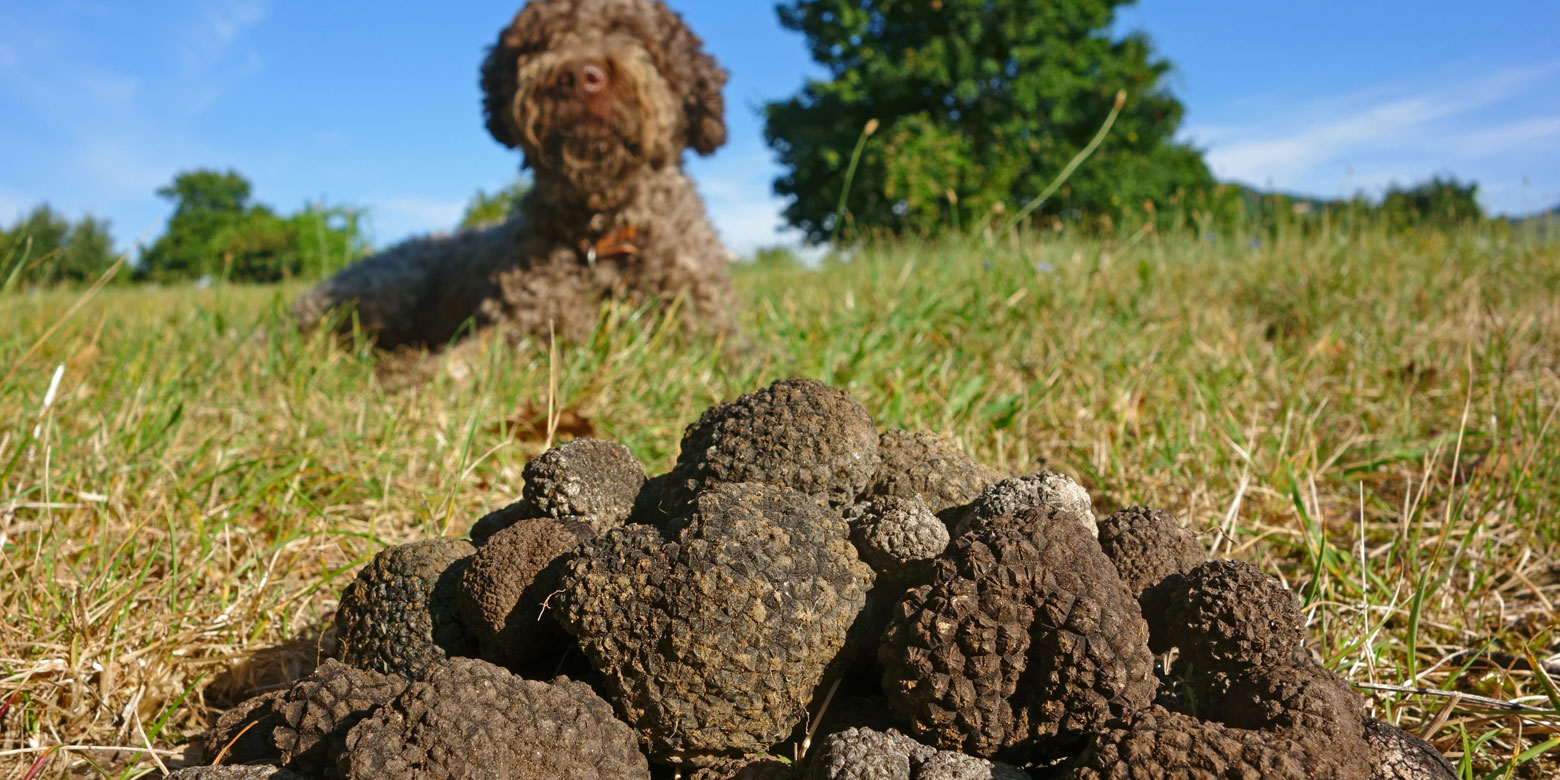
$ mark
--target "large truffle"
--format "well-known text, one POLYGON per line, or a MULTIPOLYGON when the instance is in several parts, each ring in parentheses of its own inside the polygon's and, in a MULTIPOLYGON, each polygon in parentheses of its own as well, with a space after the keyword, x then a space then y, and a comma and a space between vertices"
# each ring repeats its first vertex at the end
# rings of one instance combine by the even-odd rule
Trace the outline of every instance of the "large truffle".
POLYGON ((530 516, 571 517, 590 524, 597 533, 623 524, 629 517, 646 479, 644 468, 627 448, 620 444, 594 439, 577 439, 551 449, 528 462, 523 472, 524 484, 522 501, 530 516))
POLYGON ((1067 780, 1330 780, 1368 780, 1368 758, 1364 752, 1363 741, 1340 745, 1260 731, 1235 728, 1156 708, 1128 727, 1111 729, 1097 736, 1076 766, 1066 776, 1067 780))
POLYGON ((632 780, 649 778, 648 762, 638 751, 632 730, 614 717, 610 707, 587 686, 561 677, 551 683, 527 680, 479 659, 461 658, 440 663, 427 675, 350 732, 339 766, 345 780, 380 780, 384 778, 444 778, 448 780, 482 780, 499 777, 515 780, 632 780))
POLYGON ((474 555, 463 574, 459 596, 459 612, 467 631, 474 636, 484 658, 528 677, 545 678, 556 674, 560 651, 573 643, 546 611, 546 599, 555 589, 563 555, 594 535, 590 526, 578 521, 547 518, 524 519, 498 532, 474 555))
POLYGON ((684 506, 704 488, 721 483, 755 482, 785 487, 821 499, 843 513, 878 470, 878 434, 870 414, 843 391, 811 379, 787 379, 709 409, 685 431, 667 498, 673 507, 684 506))
POLYGON ((1063 756, 1078 747, 1091 734, 1120 723, 1150 705, 1156 688, 1146 628, 1135 601, 1096 541, 1074 513, 1044 505, 1015 517, 998 518, 981 531, 959 537, 936 566, 931 584, 912 589, 898 605, 880 646, 884 691, 895 709, 920 737, 939 747, 1023 763, 1063 756))
POLYGON ((1458 774, 1455 768, 1437 749, 1422 739, 1378 719, 1366 718, 1364 722, 1364 736, 1374 758, 1371 780, 1457 780, 1458 774))
POLYGON ((1092 536, 1097 536, 1097 524, 1088 491, 1071 478, 1058 472, 1041 471, 1029 475, 1002 480, 985 488, 976 499, 965 507, 948 510, 946 517, 955 536, 979 530, 997 518, 1017 514, 1029 509, 1045 506, 1051 506, 1073 513, 1092 536))
POLYGON ((1157 509, 1135 506, 1111 514, 1099 522, 1099 544, 1138 601, 1150 631, 1150 646, 1156 653, 1168 650, 1169 639, 1165 625, 1168 594, 1179 583, 1179 576, 1207 560, 1205 549, 1167 513, 1157 509))
POLYGON ((894 429, 882 433, 879 443, 880 466, 862 494, 862 500, 890 497, 921 500, 935 514, 940 514, 951 508, 968 504, 977 498, 983 490, 1001 478, 997 472, 973 460, 955 443, 929 432, 894 429))
POLYGON ((407 684, 399 677, 352 667, 329 658, 321 666, 283 691, 254 698, 231 710, 206 737, 205 754, 213 762, 221 753, 224 764, 242 764, 265 760, 319 780, 335 779, 334 763, 351 728, 400 693, 407 684), (238 735, 237 750, 220 751, 238 735))
POLYGON ((459 583, 465 564, 476 548, 462 540, 439 538, 415 542, 380 551, 344 590, 336 616, 341 660, 353 666, 401 676, 409 680, 419 678, 429 667, 447 657, 473 655, 474 645, 462 627, 458 615, 459 583))
POLYGON ((906 583, 929 573, 934 559, 946 549, 950 539, 946 526, 917 498, 884 497, 856 506, 848 516, 852 541, 861 557, 880 577, 892 581, 906 583))
POLYGON ((862 728, 851 728, 827 736, 809 755, 805 780, 1028 780, 1028 776, 1014 767, 951 751, 941 751, 922 744, 894 730, 880 731, 862 728))
POLYGON ((720 484, 698 496, 675 541, 649 526, 624 526, 584 545, 569 561, 556 598, 557 615, 604 678, 618 712, 639 732, 653 759, 702 766, 722 757, 756 754, 785 738, 804 716, 806 704, 846 641, 847 632, 863 605, 874 576, 848 543, 845 524, 807 496, 768 484, 720 484))

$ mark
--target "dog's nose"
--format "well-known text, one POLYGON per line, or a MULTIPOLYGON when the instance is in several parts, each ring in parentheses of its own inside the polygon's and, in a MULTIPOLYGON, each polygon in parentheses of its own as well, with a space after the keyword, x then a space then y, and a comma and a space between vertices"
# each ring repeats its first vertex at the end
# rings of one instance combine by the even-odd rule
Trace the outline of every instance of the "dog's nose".
POLYGON ((605 66, 601 63, 592 61, 573 63, 566 69, 562 80, 565 87, 587 95, 599 92, 607 86, 608 76, 605 66))

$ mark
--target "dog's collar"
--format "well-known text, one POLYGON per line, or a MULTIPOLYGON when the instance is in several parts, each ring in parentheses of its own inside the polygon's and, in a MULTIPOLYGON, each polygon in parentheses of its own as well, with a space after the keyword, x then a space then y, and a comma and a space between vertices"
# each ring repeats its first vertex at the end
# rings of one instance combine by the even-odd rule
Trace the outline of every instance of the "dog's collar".
POLYGON ((637 257, 640 253, 639 247, 633 243, 638 231, 634 225, 628 224, 603 235, 593 242, 589 238, 580 240, 579 252, 589 266, 594 268, 600 259, 624 258, 637 257))

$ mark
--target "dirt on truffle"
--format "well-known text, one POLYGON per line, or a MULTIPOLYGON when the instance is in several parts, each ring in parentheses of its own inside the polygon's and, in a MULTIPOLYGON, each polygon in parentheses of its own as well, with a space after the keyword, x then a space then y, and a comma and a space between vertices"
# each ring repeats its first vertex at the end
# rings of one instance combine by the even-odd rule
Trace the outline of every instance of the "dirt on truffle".
POLYGON ((769 484, 721 484, 699 495, 674 540, 650 526, 624 526, 584 545, 569 562, 555 599, 558 619, 576 638, 604 680, 619 713, 637 729, 652 758, 665 763, 707 765, 721 758, 756 754, 783 740, 806 715, 805 706, 846 642, 847 633, 863 606, 874 575, 851 548, 844 523, 808 496, 769 484))
POLYGON ((1027 475, 1006 479, 988 486, 968 505, 947 510, 945 518, 949 523, 952 534, 958 536, 982 529, 998 518, 1015 515, 1030 509, 1046 506, 1054 507, 1074 514, 1092 536, 1097 536, 1097 523, 1088 491, 1070 477, 1057 472, 1042 471, 1027 475))
POLYGON ((590 525, 598 533, 625 523, 634 509, 636 500, 646 480, 644 468, 626 447, 617 443, 593 439, 576 439, 551 449, 528 462, 523 471, 524 484, 522 502, 531 517, 575 518, 590 525))
POLYGON ((590 525, 569 519, 529 518, 498 532, 478 551, 464 570, 459 596, 459 612, 466 630, 475 638, 484 659, 506 667, 522 676, 540 679, 556 675, 559 660, 574 642, 549 615, 545 600, 555 590, 564 555, 595 535, 590 525))
POLYGON ((972 459, 955 443, 929 432, 894 429, 882 433, 879 443, 880 466, 859 498, 866 500, 889 497, 920 500, 935 514, 941 514, 952 508, 966 505, 975 500, 983 490, 1002 478, 996 471, 972 459))
POLYGON ((665 500, 670 507, 685 507, 700 491, 714 484, 752 482, 784 487, 818 498, 842 513, 864 489, 879 467, 879 436, 870 414, 845 392, 811 379, 791 378, 710 408, 686 429, 665 500))
POLYGON ((442 778, 448 780, 488 780, 499 776, 508 780, 649 780, 649 765, 638 749, 632 730, 614 717, 610 706, 585 685, 561 677, 549 683, 523 679, 497 666, 475 659, 454 659, 435 666, 425 679, 413 683, 399 696, 351 730, 338 765, 345 780, 381 780, 385 778, 442 778))
POLYGON ((410 543, 380 551, 344 590, 336 616, 340 659, 351 666, 401 676, 410 681, 421 676, 427 669, 445 658, 474 655, 476 647, 460 623, 458 611, 459 584, 465 566, 476 549, 464 540, 437 538, 410 543))
POLYGON ((896 609, 879 649, 884 691, 895 710, 919 736, 937 747, 1023 763, 1068 755, 1094 733, 1125 722, 1151 704, 1156 687, 1146 628, 1134 599, 1077 515, 1049 505, 1013 516, 998 518, 981 531, 959 537, 937 565, 931 584, 910 590, 896 609))

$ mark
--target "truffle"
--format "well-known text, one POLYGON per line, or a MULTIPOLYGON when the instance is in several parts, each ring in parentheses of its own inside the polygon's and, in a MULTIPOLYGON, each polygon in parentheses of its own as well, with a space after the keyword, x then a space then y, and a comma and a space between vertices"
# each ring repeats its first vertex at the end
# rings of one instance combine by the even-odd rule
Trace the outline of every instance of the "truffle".
POLYGON ((1217 709, 1234 681, 1251 671, 1288 665, 1302 656, 1303 620, 1296 597, 1280 581, 1248 563, 1219 559, 1201 564, 1182 576, 1168 598, 1165 622, 1168 641, 1181 650, 1176 669, 1187 681, 1202 709, 1217 709))
POLYGON ((562 556, 594 535, 590 526, 578 521, 531 517, 498 532, 473 556, 461 579, 458 606, 463 624, 481 649, 482 657, 527 677, 544 678, 556 673, 561 651, 573 642, 545 612, 546 599, 555 589, 562 556))
POLYGON ((922 500, 934 514, 973 502, 985 488, 1002 478, 997 472, 973 460, 954 443, 929 432, 893 429, 883 433, 879 440, 880 466, 861 496, 863 500, 891 497, 922 500))
POLYGON ((723 759, 693 772, 689 780, 795 780, 795 775, 790 764, 770 756, 754 758, 739 758, 723 759))
POLYGON ((1436 748, 1420 738, 1378 719, 1367 717, 1364 721, 1364 736, 1374 759, 1371 780, 1458 780, 1457 771, 1436 748))
POLYGON ((632 730, 614 717, 610 707, 585 685, 561 677, 550 683, 527 680, 479 659, 459 658, 434 666, 423 680, 410 684, 402 694, 351 730, 338 765, 345 780, 378 780, 382 778, 446 778, 450 780, 476 780, 499 777, 521 780, 550 780, 563 777, 580 780, 649 780, 649 765, 638 751, 632 730))
POLYGON ((879 437, 870 414, 843 391, 811 379, 788 379, 713 407, 686 429, 667 497, 670 508, 685 506, 703 489, 719 483, 755 482, 785 487, 818 498, 842 513, 875 475, 879 464, 878 445, 879 437))
POLYGON ((531 516, 522 502, 517 501, 485 515, 476 521, 469 530, 468 535, 473 545, 479 547, 483 545, 497 532, 512 525, 520 520, 531 516))
POLYGON ((949 537, 947 527, 917 498, 883 497, 856 506, 848 516, 852 540, 860 556, 881 578, 897 582, 906 582, 920 578, 930 572, 932 561, 947 548, 949 537))
POLYGON ((1002 480, 985 488, 977 498, 965 507, 948 510, 947 515, 954 536, 980 530, 996 518, 1011 515, 1042 506, 1052 506, 1074 514, 1093 537, 1097 535, 1097 525, 1088 491, 1071 478, 1058 472, 1040 471, 1029 475, 1002 480))
POLYGON ((166 780, 307 780, 306 778, 288 770, 272 765, 221 765, 212 766, 187 767, 171 772, 166 776, 166 780))
POLYGON ((1169 593, 1178 583, 1179 577, 1207 560, 1207 552, 1192 536, 1184 531, 1172 516, 1161 510, 1135 506, 1111 514, 1099 522, 1099 544, 1138 601, 1150 631, 1150 647, 1155 652, 1164 652, 1170 648, 1164 619, 1169 593))
POLYGON ((1127 728, 1116 728, 1100 734, 1067 776, 1067 780, 1247 780, 1368 780, 1363 744, 1339 746, 1260 731, 1234 728, 1156 707, 1127 728))
POLYGON ((805 780, 1028 780, 1027 775, 1014 767, 951 751, 941 751, 922 744, 894 730, 880 731, 862 728, 854 728, 828 735, 810 756, 805 780))
POLYGON ((937 563, 930 584, 910 590, 896 608, 879 647, 884 691, 893 707, 918 736, 939 747, 1022 763, 1061 757, 1080 747, 1089 735, 1122 722, 1151 704, 1156 688, 1147 629, 1131 594, 1077 515, 1054 506, 1042 506, 1019 515, 997 518, 982 530, 961 536, 937 563))
POLYGON ((656 527, 627 525, 583 545, 569 560, 554 601, 557 619, 574 635, 604 681, 618 712, 637 729, 652 758, 661 762, 706 765, 720 758, 755 754, 784 739, 805 715, 806 703, 845 644, 848 629, 862 608, 874 576, 848 543, 845 522, 800 493, 767 484, 719 484, 698 496, 675 541, 664 538, 656 527))
POLYGON ((551 449, 528 462, 524 470, 523 503, 531 517, 573 517, 588 523, 598 533, 623 524, 629 517, 646 479, 643 467, 627 448, 620 444, 594 439, 576 439, 551 449))
POLYGON ((339 659, 353 666, 416 680, 429 667, 447 657, 472 655, 473 644, 461 625, 458 614, 459 583, 464 567, 476 548, 462 540, 439 538, 410 543, 380 551, 344 590, 335 620, 340 644, 339 659))
POLYGON ((330 658, 286 690, 249 700, 226 714, 206 740, 205 755, 214 761, 231 734, 244 733, 237 744, 245 747, 222 754, 224 764, 240 764, 262 761, 273 762, 298 773, 324 780, 335 779, 334 764, 350 728, 404 690, 405 682, 399 677, 352 667, 330 658))

